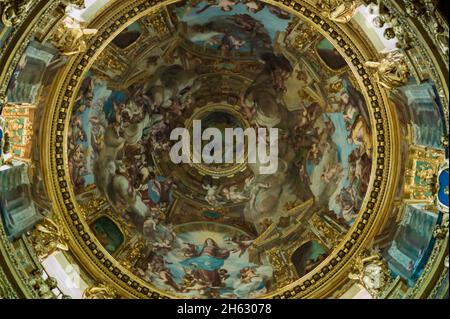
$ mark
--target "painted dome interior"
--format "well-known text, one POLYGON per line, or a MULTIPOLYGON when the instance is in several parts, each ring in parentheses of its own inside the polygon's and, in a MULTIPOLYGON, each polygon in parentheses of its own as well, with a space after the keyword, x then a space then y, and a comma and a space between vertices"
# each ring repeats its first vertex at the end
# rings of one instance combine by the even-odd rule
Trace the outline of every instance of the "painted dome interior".
MULTIPOLYGON (((124 297, 217 298, 385 298, 399 294, 405 298, 423 298, 417 285, 430 285, 436 298, 449 296, 443 283, 448 276, 448 89, 448 39, 439 30, 432 34, 435 57, 423 48, 430 43, 400 26, 420 18, 411 14, 399 15, 398 8, 369 1, 291 1, 285 2, 249 0, 169 1, 154 8, 152 1, 48 1, 29 0, 16 7, 0 3, 2 19, 0 26, 1 62, 8 66, 0 75, 0 138, 2 142, 0 178, 1 245, 12 251, 27 248, 33 262, 22 261, 24 279, 38 272, 41 279, 57 278, 58 285, 50 289, 56 298, 124 297), (187 156, 189 162, 174 163, 171 150, 180 141, 171 135, 176 128, 186 128, 190 134, 183 145, 189 149, 198 142, 203 157, 215 157, 206 138, 195 140, 194 131, 199 122, 202 130, 213 128, 220 132, 221 153, 214 162, 193 161, 195 149, 187 156), (242 161, 223 162, 229 157, 237 158, 239 144, 226 141, 228 128, 249 132, 266 132, 271 142, 277 143, 276 163, 250 160, 248 135, 240 146, 245 150, 242 161), (26 29, 26 8, 42 16, 41 28, 26 29), (22 32, 32 34, 20 51, 12 41, 22 32), (66 277, 76 278, 77 284, 68 286, 66 277), (261 173, 263 167, 272 167, 270 174, 261 173), (373 278, 373 268, 383 284, 373 278), (441 265, 431 274, 431 265, 441 265)), ((415 5, 448 32, 448 24, 436 8, 433 16, 426 5, 415 5)), ((25 285, 19 295, 43 297, 25 285)), ((0 286, 3 272, 4 256, 0 261, 0 286)))

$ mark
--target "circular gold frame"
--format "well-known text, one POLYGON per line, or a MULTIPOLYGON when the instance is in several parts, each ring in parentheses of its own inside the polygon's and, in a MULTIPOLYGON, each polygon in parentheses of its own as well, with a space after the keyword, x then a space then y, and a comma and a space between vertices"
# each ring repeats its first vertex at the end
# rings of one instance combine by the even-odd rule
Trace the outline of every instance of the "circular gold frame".
MULTIPOLYGON (((90 24, 88 28, 95 28, 100 30, 90 42, 87 51, 71 58, 55 80, 47 110, 43 136, 48 138, 42 142, 43 147, 42 152, 46 186, 52 201, 54 209, 60 216, 68 235, 71 249, 82 264, 97 280, 112 284, 124 297, 157 298, 176 298, 178 297, 156 288, 134 275, 110 256, 93 235, 80 213, 71 184, 68 168, 67 140, 70 118, 75 98, 83 77, 101 51, 108 45, 110 41, 128 25, 148 14, 155 12, 164 6, 178 2, 178 0, 134 0, 132 1, 118 1, 90 24)), ((376 58, 376 53, 371 53, 363 43, 354 44, 343 30, 346 26, 337 25, 324 17, 304 0, 286 0, 282 1, 262 0, 265 2, 283 9, 310 23, 332 43, 345 59, 359 84, 367 104, 371 123, 374 147, 372 169, 369 187, 357 219, 342 241, 324 261, 312 271, 295 282, 263 296, 263 298, 312 298, 325 297, 330 290, 337 287, 341 279, 347 275, 353 256, 362 250, 385 221, 387 209, 392 201, 392 192, 388 192, 389 185, 395 185, 397 177, 398 151, 393 146, 398 138, 398 130, 394 111, 390 109, 387 95, 370 76, 364 66, 364 61, 376 58)))

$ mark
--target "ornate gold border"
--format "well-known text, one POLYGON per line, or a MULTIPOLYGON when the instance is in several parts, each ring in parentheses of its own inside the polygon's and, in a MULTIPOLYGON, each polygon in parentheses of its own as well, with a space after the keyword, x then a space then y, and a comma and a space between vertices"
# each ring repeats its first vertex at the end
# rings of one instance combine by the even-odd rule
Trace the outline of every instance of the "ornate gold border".
MULTIPOLYGON (((72 57, 56 79, 52 94, 51 102, 47 110, 44 135, 49 139, 44 141, 42 153, 46 172, 45 181, 53 203, 55 211, 59 212, 70 236, 70 247, 96 279, 111 283, 124 295, 128 297, 161 298, 177 297, 155 288, 146 282, 130 273, 108 254, 91 233, 87 224, 80 216, 68 173, 66 137, 68 133, 71 112, 81 80, 100 52, 108 45, 110 41, 128 25, 142 17, 179 0, 136 0, 124 2, 119 1, 89 26, 100 30, 92 40, 86 53, 72 57)), ((388 186, 396 182, 396 166, 398 162, 398 151, 393 146, 393 140, 398 139, 398 130, 395 124, 395 114, 389 109, 387 96, 371 78, 365 68, 363 62, 374 57, 368 52, 360 52, 358 48, 345 34, 339 26, 323 18, 313 7, 303 0, 286 0, 282 1, 264 0, 262 1, 282 8, 309 22, 334 45, 347 61, 362 90, 368 106, 373 136, 374 151, 370 185, 357 220, 343 240, 325 261, 304 277, 263 297, 272 298, 322 297, 344 277, 351 263, 351 257, 365 247, 384 221, 386 211, 392 201, 392 195, 387 192, 388 186)))

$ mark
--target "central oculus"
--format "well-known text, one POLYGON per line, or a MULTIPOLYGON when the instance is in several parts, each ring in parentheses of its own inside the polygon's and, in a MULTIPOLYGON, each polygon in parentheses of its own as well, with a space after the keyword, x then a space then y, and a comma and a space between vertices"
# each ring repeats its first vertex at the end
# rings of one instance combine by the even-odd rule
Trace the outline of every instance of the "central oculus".
POLYGON ((272 174, 276 172, 278 167, 278 128, 250 127, 234 107, 213 105, 202 108, 191 117, 186 127, 174 128, 169 136, 172 141, 177 141, 170 150, 170 160, 176 164, 185 163, 194 164, 202 173, 218 177, 233 175, 236 170, 244 170, 246 163, 257 165, 261 174, 272 174))

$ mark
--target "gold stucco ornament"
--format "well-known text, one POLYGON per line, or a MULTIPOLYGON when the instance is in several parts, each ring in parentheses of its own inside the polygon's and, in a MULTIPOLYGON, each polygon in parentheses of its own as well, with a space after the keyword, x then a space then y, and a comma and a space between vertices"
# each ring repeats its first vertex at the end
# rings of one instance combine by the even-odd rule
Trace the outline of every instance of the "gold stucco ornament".
POLYGON ((17 1, 7 0, 0 0, 0 6, 1 22, 7 27, 14 26, 20 24, 23 18, 26 14, 30 7, 32 1, 28 0, 21 0, 17 1))

